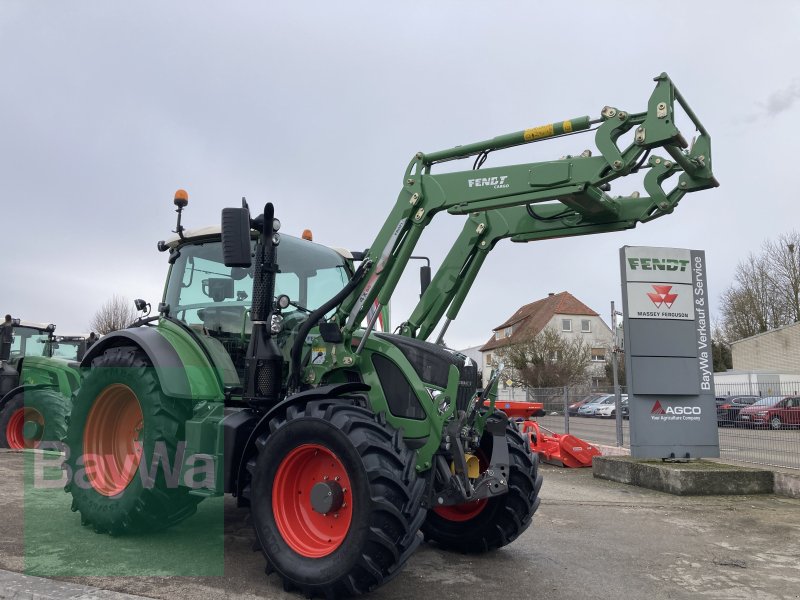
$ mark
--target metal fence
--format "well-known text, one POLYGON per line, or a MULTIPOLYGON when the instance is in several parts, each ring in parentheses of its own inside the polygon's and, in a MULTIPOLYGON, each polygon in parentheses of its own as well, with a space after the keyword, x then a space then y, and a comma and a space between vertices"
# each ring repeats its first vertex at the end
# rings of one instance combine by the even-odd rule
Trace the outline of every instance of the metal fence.
MULTIPOLYGON (((800 469, 800 380, 761 382, 726 383, 717 385, 717 419, 721 458, 732 461, 796 469, 800 469)), ((571 386, 559 388, 500 388, 498 401, 526 401, 543 403, 545 415, 537 419, 540 425, 556 433, 570 433, 596 444, 629 447, 629 427, 627 419, 623 419, 619 429, 614 415, 605 418, 581 416, 574 404, 591 396, 614 393, 613 388, 601 388, 585 386, 571 386)), ((621 393, 625 395, 626 389, 621 386, 621 393)))

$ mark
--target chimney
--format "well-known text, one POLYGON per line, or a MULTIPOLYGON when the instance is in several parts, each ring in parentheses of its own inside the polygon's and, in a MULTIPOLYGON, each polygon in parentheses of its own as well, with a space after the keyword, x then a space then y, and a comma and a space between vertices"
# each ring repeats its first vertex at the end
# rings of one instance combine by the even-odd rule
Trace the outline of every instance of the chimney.
POLYGON ((547 295, 551 297, 555 295, 556 294, 551 292, 547 295))

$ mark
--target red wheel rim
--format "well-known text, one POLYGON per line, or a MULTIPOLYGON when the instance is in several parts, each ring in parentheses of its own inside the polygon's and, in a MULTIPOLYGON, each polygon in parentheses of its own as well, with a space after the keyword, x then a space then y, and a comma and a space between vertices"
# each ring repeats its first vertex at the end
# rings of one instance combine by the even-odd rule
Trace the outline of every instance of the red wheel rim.
MULTIPOLYGON (((472 519, 479 515, 484 509, 488 503, 488 499, 483 499, 477 500, 457 505, 434 507, 433 512, 444 519, 456 522, 464 522, 472 519)), ((488 467, 488 461, 484 453, 480 449, 476 454, 479 460, 480 472, 483 473, 488 467)))
POLYGON ((133 479, 140 463, 142 448, 139 438, 143 425, 143 414, 137 397, 130 388, 122 384, 113 384, 104 389, 97 397, 89 413, 84 432, 84 466, 87 478, 93 489, 105 496, 115 496, 124 490, 133 479))
POLYGON ((44 417, 38 410, 28 407, 24 407, 15 411, 10 418, 6 428, 6 438, 9 448, 18 450, 35 448, 39 447, 40 439, 29 439, 24 436, 24 427, 26 422, 33 421, 39 425, 39 432, 44 428, 44 417))
POLYGON ((310 558, 318 558, 330 555, 342 544, 350 528, 353 514, 351 484, 345 468, 340 459, 326 447, 316 444, 305 444, 295 448, 284 457, 275 474, 272 496, 273 513, 278 530, 289 547, 299 555, 310 558), (325 514, 315 511, 311 503, 311 490, 317 483, 336 482, 343 490, 341 507, 325 514))
POLYGON ((445 519, 450 521, 461 522, 467 521, 472 519, 479 515, 484 509, 488 502, 487 498, 465 503, 459 505, 436 507, 433 510, 436 514, 445 519))

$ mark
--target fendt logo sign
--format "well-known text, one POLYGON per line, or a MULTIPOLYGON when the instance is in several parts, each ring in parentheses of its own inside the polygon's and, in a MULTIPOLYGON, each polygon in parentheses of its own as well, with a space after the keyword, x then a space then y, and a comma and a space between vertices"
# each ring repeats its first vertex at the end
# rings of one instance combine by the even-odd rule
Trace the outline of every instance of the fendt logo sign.
POLYGON ((626 247, 625 252, 624 267, 626 274, 629 318, 671 320, 694 320, 695 314, 692 292, 693 271, 690 251, 681 249, 642 247, 626 247))
POLYGON ((664 407, 659 400, 656 400, 651 410, 651 419, 658 421, 673 421, 677 420, 686 421, 700 421, 702 410, 700 406, 670 406, 664 407))
POLYGON ((635 271, 639 270, 646 271, 666 271, 673 272, 677 271, 684 272, 687 270, 690 261, 685 259, 650 257, 632 257, 628 259, 628 265, 631 271, 635 271))

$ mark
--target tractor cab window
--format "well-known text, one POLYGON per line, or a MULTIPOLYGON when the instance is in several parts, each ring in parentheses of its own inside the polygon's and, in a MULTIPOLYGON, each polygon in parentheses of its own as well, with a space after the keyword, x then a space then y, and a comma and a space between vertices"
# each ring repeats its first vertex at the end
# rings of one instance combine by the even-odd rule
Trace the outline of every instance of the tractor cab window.
MULTIPOLYGON (((192 326, 200 327, 215 337, 226 335, 248 336, 251 328, 250 311, 253 281, 253 268, 226 267, 223 262, 220 241, 184 245, 180 250, 180 255, 171 269, 165 293, 165 302, 170 305, 170 315, 192 326)), ((288 295, 292 302, 309 310, 314 310, 341 290, 348 281, 350 274, 343 258, 333 250, 311 242, 283 235, 276 255, 280 271, 276 278, 275 295, 288 295)), ((297 318, 305 318, 306 313, 291 306, 284 316, 297 311, 297 318)))
POLYGON ((68 340, 58 340, 53 347, 53 358, 60 358, 68 360, 79 360, 80 356, 81 342, 68 340))
POLYGON ((49 334, 34 328, 21 326, 13 328, 13 341, 11 346, 10 355, 11 360, 18 359, 25 356, 50 356, 50 351, 49 334))

